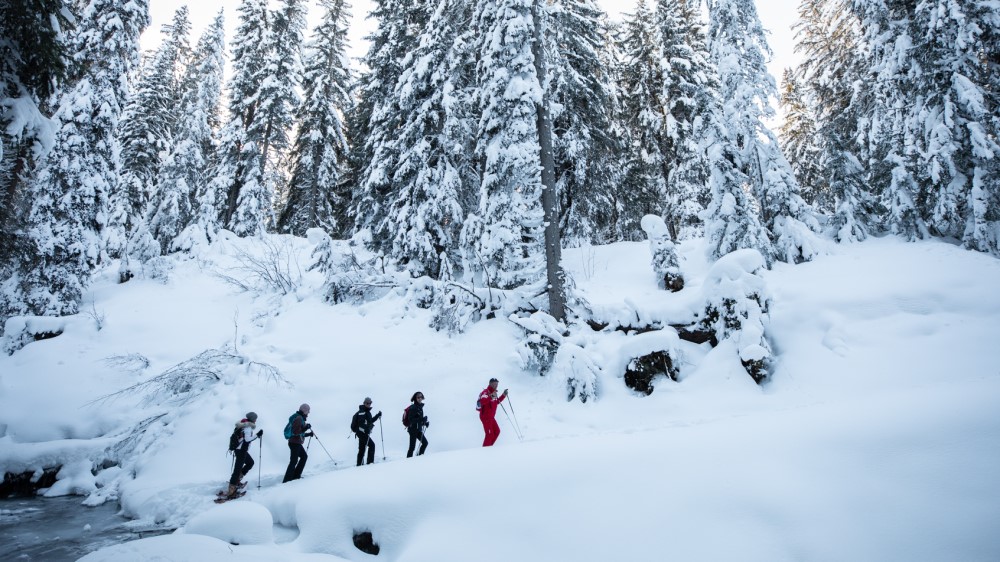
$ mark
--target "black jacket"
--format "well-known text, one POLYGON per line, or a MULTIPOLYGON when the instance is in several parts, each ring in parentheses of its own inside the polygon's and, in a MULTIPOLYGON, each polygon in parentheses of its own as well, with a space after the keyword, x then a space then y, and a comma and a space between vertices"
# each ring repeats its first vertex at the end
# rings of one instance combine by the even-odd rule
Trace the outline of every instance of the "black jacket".
POLYGON ((381 416, 381 412, 374 416, 372 416, 370 407, 366 407, 363 405, 359 405, 359 410, 354 416, 354 420, 352 420, 352 429, 357 433, 362 433, 366 435, 370 434, 374 427, 374 422, 378 420, 381 416))
POLYGON ((429 425, 427 418, 423 413, 423 404, 414 401, 408 408, 407 423, 407 431, 413 433, 419 433, 422 429, 424 427, 429 425))

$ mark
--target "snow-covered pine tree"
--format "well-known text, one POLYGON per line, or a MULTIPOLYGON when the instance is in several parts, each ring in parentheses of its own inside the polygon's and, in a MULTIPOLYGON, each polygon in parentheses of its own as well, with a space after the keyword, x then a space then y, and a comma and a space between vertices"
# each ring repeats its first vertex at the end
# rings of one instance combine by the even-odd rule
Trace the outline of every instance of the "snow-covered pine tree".
POLYGON ((858 19, 868 53, 867 65, 869 72, 866 88, 872 93, 859 124, 859 129, 864 135, 866 163, 869 184, 878 194, 886 210, 884 222, 888 231, 910 239, 926 238, 930 235, 925 219, 918 206, 918 185, 915 171, 917 167, 914 143, 907 128, 907 116, 914 101, 911 97, 907 75, 911 70, 912 60, 908 53, 914 43, 911 26, 912 4, 898 0, 851 0, 851 8, 858 19))
POLYGON ((832 213, 825 228, 836 241, 864 240, 878 223, 875 199, 866 181, 867 169, 863 162, 867 161, 860 124, 872 96, 872 89, 864 85, 868 79, 867 49, 861 37, 857 19, 851 11, 848 0, 803 0, 800 5, 795 47, 804 55, 802 62, 795 72, 795 79, 803 86, 804 102, 815 116, 815 135, 811 142, 818 150, 815 163, 818 173, 827 186, 828 197, 819 197, 815 203, 832 213))
POLYGON ((208 175, 214 153, 216 131, 219 125, 219 113, 225 61, 223 15, 221 10, 199 39, 181 82, 180 118, 173 143, 163 161, 158 191, 151 204, 148 220, 151 233, 158 241, 163 251, 189 250, 195 245, 211 240, 218 228, 218 201, 215 193, 209 191, 208 175))
POLYGON ((127 206, 121 210, 119 204, 112 205, 126 216, 119 216, 115 221, 119 234, 106 240, 108 254, 118 257, 125 249, 126 235, 145 217, 152 199, 160 194, 159 182, 163 155, 174 146, 178 123, 183 116, 181 101, 181 75, 190 55, 189 39, 190 25, 187 6, 182 6, 175 13, 171 23, 162 27, 163 41, 159 47, 145 63, 122 117, 120 130, 122 169, 117 195, 127 197, 127 206))
POLYGON ((771 256, 783 261, 794 262, 811 259, 818 251, 819 240, 814 231, 820 228, 812 210, 802 199, 791 168, 782 154, 775 135, 762 121, 774 113, 769 101, 778 95, 773 78, 768 73, 766 64, 770 51, 753 0, 708 0, 709 24, 708 42, 712 60, 717 66, 723 103, 722 124, 737 157, 736 164, 749 180, 754 204, 759 205, 762 222, 773 235, 775 253, 771 256))
POLYGON ((274 205, 280 186, 284 183, 280 163, 289 144, 288 138, 293 126, 293 112, 301 103, 297 90, 302 75, 302 51, 307 10, 305 0, 281 0, 279 8, 271 13, 271 31, 268 35, 270 43, 265 47, 267 56, 259 85, 256 111, 247 128, 248 136, 260 150, 261 181, 246 184, 239 194, 230 227, 239 236, 255 236, 274 223, 274 205))
POLYGON ((443 258, 449 263, 458 258, 458 238, 465 212, 460 202, 463 194, 477 188, 468 181, 472 175, 462 168, 468 161, 465 154, 471 140, 465 120, 469 112, 464 92, 469 86, 462 71, 471 45, 464 40, 461 23, 469 20, 472 12, 470 4, 463 0, 441 0, 419 38, 419 45, 402 63, 403 69, 393 96, 403 117, 397 136, 398 164, 391 177, 392 190, 387 201, 387 214, 376 230, 391 233, 389 255, 405 266, 412 276, 428 275, 440 279, 443 258))
POLYGON ((796 179, 800 186, 803 199, 821 209, 829 211, 832 205, 829 189, 819 164, 819 152, 817 126, 798 78, 791 68, 785 68, 782 78, 779 102, 783 111, 784 119, 778 130, 778 136, 796 179))
POLYGON ((628 143, 621 197, 616 207, 619 213, 619 232, 627 239, 637 239, 642 236, 641 219, 648 214, 661 215, 665 199, 667 173, 664 167, 665 157, 662 152, 660 134, 662 127, 662 96, 664 80, 660 63, 662 59, 661 45, 653 14, 644 0, 638 0, 634 13, 625 15, 619 47, 622 59, 620 67, 620 80, 623 105, 621 120, 627 133, 626 139, 628 143))
POLYGON ((661 139, 666 175, 665 199, 663 216, 674 241, 700 235, 703 231, 700 215, 709 199, 710 167, 705 149, 706 124, 718 118, 712 113, 717 105, 715 71, 710 62, 699 14, 686 0, 657 0, 655 18, 659 34, 662 57, 660 62, 663 82, 660 98, 664 102, 661 139))
MULTIPOLYGON (((894 48, 877 51, 897 58, 900 72, 889 86, 894 97, 908 100, 907 105, 891 104, 903 108, 904 135, 901 139, 905 144, 897 148, 912 165, 912 176, 916 190, 915 205, 934 235, 960 239, 967 248, 1000 255, 1000 149, 995 117, 1000 109, 989 95, 999 84, 989 82, 991 77, 983 56, 999 48, 1000 9, 996 3, 980 0, 928 0, 911 5, 885 6, 904 23, 912 44, 895 43, 894 48)), ((871 40, 888 42, 882 34, 871 40)))
POLYGON ((481 90, 481 110, 480 130, 476 149, 483 161, 483 170, 478 217, 480 224, 464 226, 480 231, 471 248, 463 248, 465 271, 485 271, 493 284, 500 288, 509 289, 542 281, 545 274, 545 257, 543 243, 543 213, 541 203, 541 169, 537 119, 537 107, 544 94, 536 72, 532 48, 535 32, 532 0, 485 0, 477 5, 476 20, 482 33, 478 71, 481 90))
POLYGON ((28 236, 31 242, 31 252, 20 264, 21 291, 27 310, 32 314, 59 315, 76 313, 91 272, 100 255, 100 231, 106 226, 108 201, 117 184, 119 146, 115 135, 121 116, 121 108, 128 96, 126 78, 139 61, 139 34, 149 22, 148 5, 145 0, 91 0, 83 4, 72 40, 73 64, 67 90, 60 96, 55 118, 60 125, 52 150, 42 163, 30 195, 32 204, 28 219, 28 236))
POLYGON ((560 223, 564 239, 571 244, 575 241, 606 243, 612 240, 614 193, 622 175, 618 165, 625 150, 612 125, 620 102, 612 66, 606 16, 593 0, 557 0, 550 5, 551 14, 546 52, 551 70, 547 86, 551 101, 555 140, 556 183, 561 202, 560 223))
POLYGON ((356 143, 351 158, 354 184, 351 209, 356 230, 370 230, 372 244, 376 251, 389 252, 393 235, 391 231, 386 231, 389 195, 393 188, 391 179, 399 160, 399 148, 396 143, 396 133, 406 116, 401 111, 395 95, 395 88, 403 71, 402 62, 417 48, 419 39, 434 8, 432 0, 374 0, 375 7, 369 16, 378 20, 378 28, 368 39, 371 44, 363 62, 368 69, 360 78, 357 87, 358 103, 352 110, 349 120, 350 137, 356 143))
POLYGON ((351 75, 346 55, 348 23, 350 16, 346 0, 321 0, 323 19, 314 31, 304 66, 303 82, 304 86, 303 98, 296 115, 297 133, 290 156, 291 174, 286 193, 286 201, 277 221, 277 228, 281 232, 303 235, 309 228, 322 228, 327 234, 344 231, 350 193, 343 193, 344 173, 348 165, 349 148, 343 116, 350 105, 349 86, 351 75))
POLYGON ((263 226, 264 202, 259 200, 266 190, 264 172, 263 146, 264 142, 256 122, 259 118, 259 92, 269 55, 267 50, 272 44, 269 25, 271 18, 267 0, 243 0, 238 8, 239 22, 233 41, 232 58, 232 76, 227 88, 229 93, 228 118, 220 133, 217 163, 212 173, 212 183, 207 192, 215 192, 222 200, 220 220, 223 227, 236 231, 240 235, 256 234, 263 226), (241 216, 250 223, 237 221, 237 209, 241 201, 248 204, 241 216), (258 201, 260 208, 250 213, 249 204, 258 201))
POLYGON ((30 206, 30 189, 33 168, 52 146, 55 123, 48 119, 57 90, 63 80, 67 65, 65 28, 68 23, 62 0, 43 0, 35 2, 0 2, 0 56, 0 327, 8 316, 26 312, 18 294, 17 256, 24 256, 30 249, 25 234, 26 219, 30 206))

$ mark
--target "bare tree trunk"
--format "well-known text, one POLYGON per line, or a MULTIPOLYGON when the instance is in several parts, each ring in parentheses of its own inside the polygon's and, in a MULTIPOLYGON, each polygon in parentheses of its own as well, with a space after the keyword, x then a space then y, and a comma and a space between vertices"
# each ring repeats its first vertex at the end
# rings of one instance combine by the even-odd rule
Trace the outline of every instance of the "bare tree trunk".
POLYGON ((549 313, 558 321, 565 321, 565 297, 564 276, 561 266, 561 241, 559 227, 558 204, 555 182, 555 171, 552 141, 552 121, 545 92, 546 74, 545 62, 543 58, 543 28, 539 6, 540 0, 535 0, 532 4, 532 15, 534 23, 534 38, 533 47, 534 63, 538 80, 542 91, 541 100, 536 109, 538 138, 539 137, 542 190, 542 202, 545 224, 544 239, 549 305, 549 313))

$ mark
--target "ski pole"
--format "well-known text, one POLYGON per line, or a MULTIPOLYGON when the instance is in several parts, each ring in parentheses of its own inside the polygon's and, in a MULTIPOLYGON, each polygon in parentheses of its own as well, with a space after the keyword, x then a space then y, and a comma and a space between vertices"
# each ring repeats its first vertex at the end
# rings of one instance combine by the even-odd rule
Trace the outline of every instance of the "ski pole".
POLYGON ((520 441, 523 441, 523 437, 522 437, 517 429, 514 425, 508 412, 505 406, 502 403, 500 404, 508 420, 509 424, 514 431, 520 441))
POLYGON ((322 443, 320 439, 314 435, 311 437, 315 437, 317 441, 326 453, 330 459, 336 466, 336 462, 322 443))
POLYGON ((261 487, 261 482, 262 460, 263 462, 262 453, 262 439, 258 438, 259 444, 259 448, 258 471, 258 491, 261 487))
POLYGON ((512 403, 509 393, 506 400, 510 406, 511 414, 514 420, 514 423, 517 428, 518 433, 523 437, 523 433, 521 432, 517 418, 512 403))
POLYGON ((381 416, 379 419, 380 431, 381 448, 383 449, 383 462, 384 460, 385 462, 386 458, 384 451, 384 436, 382 428, 381 416))

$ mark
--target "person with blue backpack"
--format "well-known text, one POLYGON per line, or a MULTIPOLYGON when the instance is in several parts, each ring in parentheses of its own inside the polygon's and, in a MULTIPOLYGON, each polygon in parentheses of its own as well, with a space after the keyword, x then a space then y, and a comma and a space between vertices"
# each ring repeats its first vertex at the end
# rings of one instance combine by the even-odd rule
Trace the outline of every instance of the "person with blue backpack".
POLYGON ((305 423, 310 411, 310 406, 305 403, 300 406, 298 410, 290 416, 284 431, 284 435, 287 440, 290 451, 290 460, 283 479, 282 483, 301 478, 308 456, 304 445, 304 437, 311 437, 315 434, 311 430, 311 424, 305 423))

